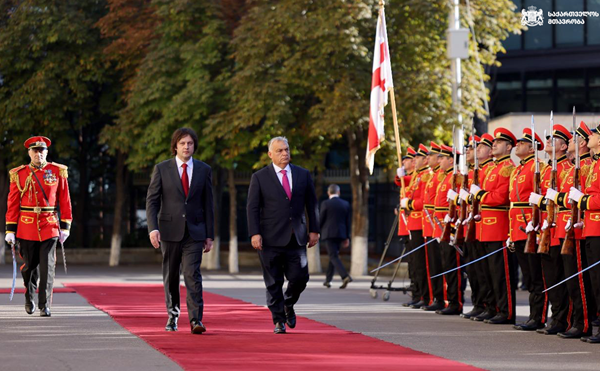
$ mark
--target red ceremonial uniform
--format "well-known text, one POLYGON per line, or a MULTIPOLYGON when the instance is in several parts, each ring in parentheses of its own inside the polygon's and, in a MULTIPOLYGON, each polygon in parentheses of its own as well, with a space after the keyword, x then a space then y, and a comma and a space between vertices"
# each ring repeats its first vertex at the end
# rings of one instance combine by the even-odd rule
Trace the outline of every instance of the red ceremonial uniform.
MULTIPOLYGON (((534 180, 535 166, 534 155, 531 155, 522 160, 517 168, 513 170, 510 179, 510 200, 511 204, 509 216, 510 222, 510 237, 513 242, 526 240, 528 235, 524 232, 528 223, 532 218, 533 209, 529 202, 529 198, 534 188, 534 180)), ((541 174, 544 170, 544 164, 540 162, 539 168, 541 174)))
POLYGON ((430 177, 425 187, 424 194, 424 209, 422 221, 423 237, 433 237, 433 229, 432 224, 435 225, 435 221, 433 218, 435 213, 434 208, 436 193, 439 183, 438 179, 441 172, 439 165, 429 171, 430 177))
MULTIPOLYGON (((495 162, 491 159, 486 160, 479 164, 480 169, 478 173, 479 185, 482 185, 487 177, 491 169, 495 167, 495 162)), ((476 226, 475 230, 476 232, 476 240, 482 241, 481 237, 481 218, 476 221, 476 226)), ((469 188, 473 183, 473 179, 470 179, 469 188)), ((480 209, 481 211, 481 204, 480 209)))
MULTIPOLYGON (((558 238, 564 239, 566 236, 565 228, 571 217, 571 205, 567 196, 570 190, 570 188, 574 186, 574 180, 575 166, 571 166, 568 171, 559 178, 559 194, 556 201, 560 211, 557 217, 556 230, 558 238)), ((581 188, 585 187, 586 181, 593 164, 592 158, 589 152, 580 156, 580 182, 581 188)), ((574 229, 576 239, 584 239, 583 233, 583 229, 579 228, 574 229)))
MULTIPOLYGON (((563 218, 567 214, 567 221, 570 216, 570 209, 557 204, 555 223, 555 227, 551 229, 551 246, 557 246, 561 244, 559 239, 565 237, 564 225, 563 224, 562 232, 558 226, 558 220, 563 218)), ((567 158, 565 154, 556 160, 557 164, 557 190, 562 189, 562 184, 573 166, 567 158)), ((548 167, 547 165, 541 174, 540 194, 545 195, 550 186, 552 169, 551 162, 548 167)), ((547 217, 547 212, 543 210, 541 221, 545 220, 547 217)), ((542 205, 538 205, 540 208, 545 209, 545 205, 543 203, 542 205)))
MULTIPOLYGON (((405 224, 405 219, 408 223, 408 215, 399 215, 398 226, 398 236, 409 236, 408 227, 406 223, 405 224)), ((404 195, 400 195, 400 199, 404 197, 412 198, 410 190, 408 186, 413 178, 414 171, 409 174, 403 177, 404 181, 405 190, 404 191, 404 195)), ((395 179, 395 184, 400 187, 403 185, 402 181, 396 174, 395 179)), ((404 213, 403 209, 398 211, 401 213, 404 213)))
POLYGON ((478 192, 476 196, 480 201, 481 217, 479 224, 479 242, 505 241, 509 232, 509 219, 508 214, 510 202, 509 195, 510 175, 514 169, 514 165, 509 154, 493 162, 482 165, 482 169, 480 177, 481 191, 478 192))
POLYGON ((16 238, 33 241, 42 241, 59 236, 59 227, 64 230, 69 230, 72 219, 72 211, 67 180, 68 176, 67 167, 63 165, 54 163, 46 163, 39 170, 29 165, 24 165, 10 170, 10 188, 8 199, 6 218, 6 233, 16 233, 16 238), (60 206, 61 219, 59 225, 56 210, 60 206), (33 173, 34 171, 43 188, 43 193, 33 173), (45 201, 44 191, 48 198, 49 204, 45 201))
MULTIPOLYGON (((579 203, 580 210, 584 210, 585 220, 584 218, 583 237, 600 237, 600 231, 600 163, 597 156, 594 156, 594 161, 585 171, 586 177, 585 186, 582 190, 586 195, 582 197, 579 203)), ((584 173, 583 168, 581 173, 584 173)))
POLYGON ((447 171, 441 171, 438 175, 438 182, 439 182, 434 200, 435 219, 435 228, 433 233, 433 237, 440 238, 443 232, 440 226, 443 226, 443 221, 449 210, 449 202, 447 196, 448 191, 452 188, 453 169, 449 168, 447 171))
POLYGON ((416 175, 411 180, 409 187, 410 193, 411 195, 408 204, 408 209, 410 212, 408 223, 408 227, 409 231, 422 230, 423 228, 422 220, 424 212, 423 213, 425 189, 428 182, 431 176, 429 169, 429 167, 425 166, 417 171, 416 175))

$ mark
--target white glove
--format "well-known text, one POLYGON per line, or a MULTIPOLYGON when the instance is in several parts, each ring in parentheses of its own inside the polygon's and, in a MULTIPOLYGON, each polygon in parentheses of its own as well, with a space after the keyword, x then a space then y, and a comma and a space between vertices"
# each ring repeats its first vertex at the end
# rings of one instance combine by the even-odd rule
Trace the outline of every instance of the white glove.
POLYGON ((533 225, 532 221, 529 221, 529 222, 526 227, 525 231, 527 232, 525 233, 529 233, 535 230, 534 226, 533 225))
POLYGON ((476 195, 481 189, 480 187, 474 184, 472 184, 470 188, 470 192, 472 195, 476 195))
POLYGON ((449 202, 455 202, 456 199, 458 195, 459 194, 454 191, 455 190, 449 189, 447 193, 447 198, 449 202))
POLYGON ((570 217, 565 226, 565 231, 569 231, 571 229, 572 225, 572 220, 570 217))
POLYGON ((446 214, 446 216, 445 216, 443 221, 445 222, 443 223, 449 223, 451 220, 450 216, 448 215, 450 214, 446 214))
POLYGON ((62 244, 66 241, 70 234, 70 231, 65 231, 61 230, 60 233, 59 242, 62 244))
POLYGON ((512 241, 511 241, 510 237, 508 237, 505 244, 506 247, 510 247, 512 245, 512 241))
POLYGON ((569 199, 575 201, 573 202, 578 203, 584 195, 583 193, 574 187, 571 187, 570 190, 568 197, 569 199))
POLYGON ((401 168, 397 168, 397 176, 400 178, 404 177, 406 175, 406 171, 405 171, 404 167, 399 167, 401 168))
POLYGON ((408 207, 409 198, 402 198, 400 202, 400 207, 403 209, 407 209, 408 207))
POLYGON ((546 198, 551 200, 556 203, 559 193, 555 190, 551 188, 550 187, 547 191, 545 196, 546 198))
POLYGON ((470 194, 469 192, 462 188, 461 187, 459 195, 461 199, 468 202, 468 197, 469 199, 470 194))
POLYGON ((13 245, 15 244, 15 234, 13 233, 7 233, 5 237, 5 240, 8 244, 13 245))
POLYGON ((532 205, 540 205, 540 202, 542 199, 544 197, 539 194, 532 192, 530 195, 529 200, 528 202, 532 205))
POLYGON ((543 231, 547 229, 549 225, 547 220, 545 219, 543 222, 541 229, 543 231))

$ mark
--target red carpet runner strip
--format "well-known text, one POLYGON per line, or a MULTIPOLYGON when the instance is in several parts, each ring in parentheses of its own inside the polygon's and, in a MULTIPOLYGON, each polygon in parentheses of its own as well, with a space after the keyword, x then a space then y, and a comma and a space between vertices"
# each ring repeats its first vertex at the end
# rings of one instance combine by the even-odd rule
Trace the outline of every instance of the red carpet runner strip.
POLYGON ((191 335, 189 328, 189 321, 185 304, 185 288, 181 289, 182 304, 179 331, 175 333, 165 332, 166 314, 162 285, 98 284, 67 284, 94 306, 110 315, 115 321, 187 370, 265 370, 272 369, 313 371, 320 370, 437 370, 477 370, 477 368, 389 343, 360 334, 350 332, 299 316, 297 326, 284 335, 274 335, 270 314, 267 308, 204 291, 204 322, 208 332, 202 335, 191 335))

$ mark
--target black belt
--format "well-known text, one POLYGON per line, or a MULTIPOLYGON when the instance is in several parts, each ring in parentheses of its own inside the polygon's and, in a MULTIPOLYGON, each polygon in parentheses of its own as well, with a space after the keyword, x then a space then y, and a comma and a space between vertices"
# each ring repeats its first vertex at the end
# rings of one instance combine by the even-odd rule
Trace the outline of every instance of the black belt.
POLYGON ((532 205, 528 202, 511 202, 511 208, 532 208, 532 205))
POLYGON ((24 212, 32 212, 37 214, 54 212, 56 211, 56 207, 32 207, 22 206, 21 205, 20 210, 24 212))
POLYGON ((492 211, 508 211, 511 209, 507 206, 487 206, 481 205, 481 210, 492 211))

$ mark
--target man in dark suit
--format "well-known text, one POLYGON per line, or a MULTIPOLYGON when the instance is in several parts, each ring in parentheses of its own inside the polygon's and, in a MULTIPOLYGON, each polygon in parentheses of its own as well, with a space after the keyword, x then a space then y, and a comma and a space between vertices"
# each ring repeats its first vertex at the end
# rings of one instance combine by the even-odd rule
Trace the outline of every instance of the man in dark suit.
POLYGON ((347 248, 349 244, 350 220, 351 215, 349 203, 339 197, 340 193, 339 185, 331 184, 328 188, 329 199, 322 202, 320 210, 320 220, 321 238, 325 241, 329 257, 329 263, 324 284, 327 288, 331 288, 331 281, 336 270, 343 280, 340 289, 344 289, 352 280, 339 257, 340 247, 347 248))
POLYGON ((212 248, 214 236, 214 218, 211 168, 204 162, 191 158, 198 145, 198 137, 191 128, 179 128, 172 135, 171 150, 175 158, 162 162, 155 166, 148 190, 146 203, 148 228, 152 245, 156 248, 161 248, 163 259, 162 266, 166 303, 169 318, 165 330, 170 331, 177 331, 177 323, 180 312, 180 273, 183 272, 187 295, 186 301, 192 334, 201 334, 207 330, 202 323, 203 310, 202 279, 200 268, 203 253, 209 252, 212 248))
POLYGON ((319 219, 316 195, 313 182, 308 170, 290 164, 290 150, 286 137, 276 137, 270 140, 268 154, 273 162, 252 175, 248 193, 247 208, 248 229, 252 245, 258 252, 262 267, 267 294, 267 303, 272 315, 276 334, 286 333, 285 323, 292 329, 296 324, 296 317, 294 307, 309 280, 306 251, 306 246, 311 247, 317 244, 319 237, 319 219), (288 281, 287 290, 283 292, 284 276, 288 281), (308 217, 308 234, 307 231, 305 210, 308 217))

